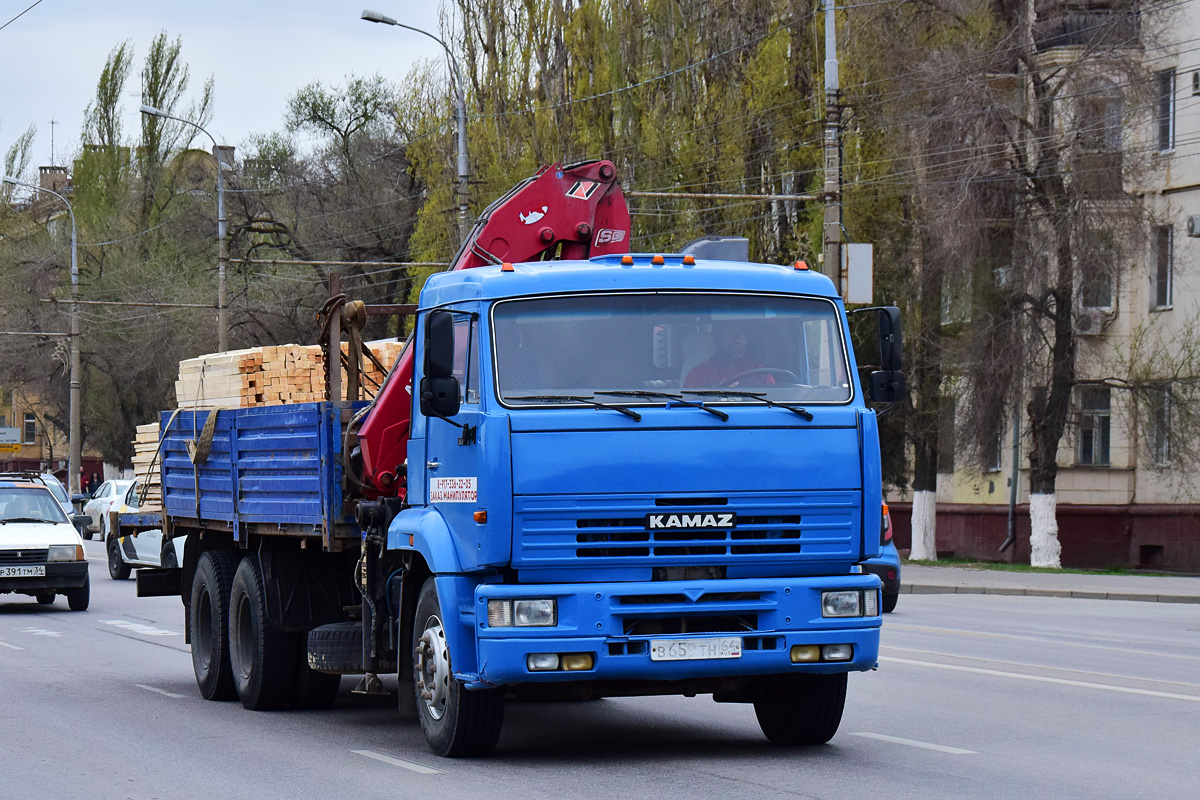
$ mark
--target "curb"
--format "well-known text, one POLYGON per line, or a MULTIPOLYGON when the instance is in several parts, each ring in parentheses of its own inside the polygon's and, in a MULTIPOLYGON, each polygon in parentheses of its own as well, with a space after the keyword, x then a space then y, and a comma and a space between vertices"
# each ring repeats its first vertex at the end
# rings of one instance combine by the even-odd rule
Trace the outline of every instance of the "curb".
POLYGON ((901 584, 900 593, 905 594, 978 594, 1039 597, 1062 597, 1080 599, 1116 600, 1186 604, 1200 604, 1200 595, 1182 595, 1118 592, 1106 592, 1078 590, 996 587, 963 586, 928 584, 901 584))

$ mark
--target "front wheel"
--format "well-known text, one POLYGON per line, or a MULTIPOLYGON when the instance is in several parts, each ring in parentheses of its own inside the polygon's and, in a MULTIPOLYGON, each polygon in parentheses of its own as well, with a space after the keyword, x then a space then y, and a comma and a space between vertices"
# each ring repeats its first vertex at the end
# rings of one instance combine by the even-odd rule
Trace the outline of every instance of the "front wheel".
POLYGON ((782 746, 825 744, 837 732, 843 712, 847 683, 846 672, 832 675, 787 675, 773 676, 763 679, 754 707, 761 729, 771 743, 782 746))
POLYGON ((899 592, 882 595, 882 611, 885 613, 892 613, 897 605, 899 592))
POLYGON ((419 595, 413 629, 413 682, 419 722, 432 751, 439 756, 460 757, 488 755, 498 742, 503 720, 504 704, 503 689, 468 691, 453 676, 434 579, 428 578, 419 595))
POLYGON ((66 595, 69 609, 72 611, 85 611, 89 607, 90 601, 90 576, 85 579, 84 584, 79 587, 67 590, 66 595))
POLYGON ((107 542, 108 569, 110 576, 113 580, 125 580, 129 578, 131 573, 131 568, 122 558, 116 537, 110 537, 107 542))

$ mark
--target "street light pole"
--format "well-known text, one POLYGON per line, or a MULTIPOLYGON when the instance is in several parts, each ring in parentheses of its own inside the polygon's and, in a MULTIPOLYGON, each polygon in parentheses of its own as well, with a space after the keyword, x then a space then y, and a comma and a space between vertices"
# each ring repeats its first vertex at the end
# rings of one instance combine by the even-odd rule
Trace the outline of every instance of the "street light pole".
POLYGON ((400 27, 422 34, 432 39, 442 46, 447 55, 454 73, 457 135, 458 205, 459 209, 458 224, 460 242, 465 241, 469 232, 468 182, 469 176, 469 167, 467 147, 465 88, 457 60, 447 43, 440 38, 422 29, 408 25, 375 11, 364 10, 361 15, 362 20, 400 27))
POLYGON ((228 337, 227 302, 227 282, 226 277, 229 258, 224 198, 223 165, 221 159, 221 149, 214 138, 205 128, 193 121, 174 116, 152 106, 141 104, 140 109, 141 113, 160 118, 174 120, 192 126, 209 138, 213 145, 213 152, 217 167, 217 201, 219 250, 218 255, 218 351, 223 352, 229 349, 228 337))
POLYGON ((68 482, 71 495, 80 494, 81 446, 81 370, 79 345, 80 325, 78 302, 79 278, 77 256, 77 229, 72 206, 63 195, 46 188, 20 181, 10 176, 3 176, 2 182, 49 194, 59 199, 67 208, 71 221, 70 276, 71 288, 71 304, 69 346, 69 447, 68 482))

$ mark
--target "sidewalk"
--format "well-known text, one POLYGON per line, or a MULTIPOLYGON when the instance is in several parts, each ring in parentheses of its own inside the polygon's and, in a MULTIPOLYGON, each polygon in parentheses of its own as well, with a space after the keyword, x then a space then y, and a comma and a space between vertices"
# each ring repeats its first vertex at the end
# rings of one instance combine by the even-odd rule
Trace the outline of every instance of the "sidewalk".
POLYGON ((917 565, 904 563, 901 570, 901 593, 923 594, 946 593, 1063 597, 1200 604, 1200 577, 1165 577, 1145 575, 1100 575, 1069 573, 1056 574, 917 565))

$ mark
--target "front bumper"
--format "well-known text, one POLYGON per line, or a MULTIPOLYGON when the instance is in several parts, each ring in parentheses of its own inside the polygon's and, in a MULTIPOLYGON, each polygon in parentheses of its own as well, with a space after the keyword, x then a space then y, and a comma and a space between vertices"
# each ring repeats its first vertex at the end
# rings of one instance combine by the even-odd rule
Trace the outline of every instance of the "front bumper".
POLYGON ((45 591, 63 591, 82 587, 88 578, 88 561, 76 561, 72 562, 46 562, 46 576, 0 578, 0 593, 15 592, 29 594, 45 591))
POLYGON ((878 577, 867 574, 822 577, 630 583, 623 584, 483 585, 476 587, 474 609, 478 673, 458 676, 475 687, 532 682, 579 681, 664 681, 788 673, 835 673, 870 670, 877 665, 881 617, 822 618, 821 593, 828 590, 857 589, 879 592, 878 577), (558 625, 545 628, 487 627, 487 604, 490 599, 548 598, 557 600, 558 625), (650 654, 653 641, 662 639, 723 638, 734 636, 742 638, 741 657, 675 661, 652 661, 650 654), (530 671, 526 658, 533 653, 591 653, 595 662, 591 670, 530 671), (794 645, 850 644, 854 650, 851 660, 792 663, 789 652, 794 645), (740 620, 740 628, 728 624, 740 620))

